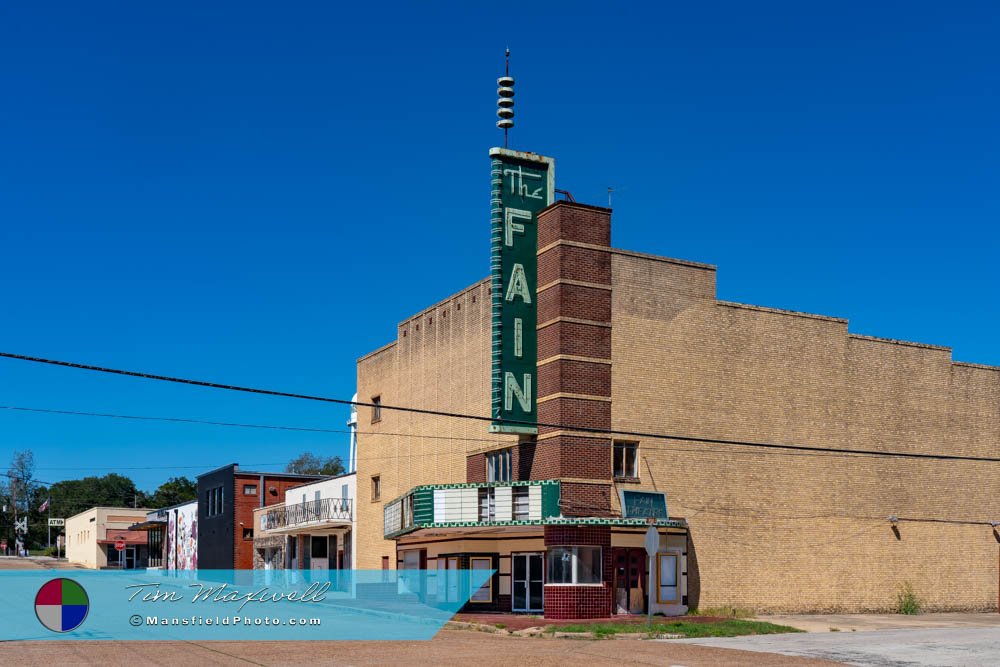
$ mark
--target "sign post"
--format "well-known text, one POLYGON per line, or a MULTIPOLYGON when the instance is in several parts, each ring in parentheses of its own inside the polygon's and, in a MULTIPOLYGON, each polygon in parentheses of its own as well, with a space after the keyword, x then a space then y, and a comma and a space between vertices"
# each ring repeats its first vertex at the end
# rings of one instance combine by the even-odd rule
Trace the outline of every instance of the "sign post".
POLYGON ((119 555, 119 569, 123 569, 123 556, 125 548, 125 542, 122 538, 115 541, 115 548, 119 555))
POLYGON ((653 518, 646 534, 644 544, 648 559, 647 597, 648 625, 651 627, 652 606, 654 578, 654 569, 653 565, 659 550, 660 538, 656 526, 651 524, 655 523, 655 518, 653 518))

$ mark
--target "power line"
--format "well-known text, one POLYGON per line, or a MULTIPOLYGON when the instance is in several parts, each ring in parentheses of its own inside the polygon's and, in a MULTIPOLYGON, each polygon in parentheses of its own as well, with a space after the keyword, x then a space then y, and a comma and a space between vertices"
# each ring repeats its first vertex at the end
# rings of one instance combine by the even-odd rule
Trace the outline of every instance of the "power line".
MULTIPOLYGON (((1000 462, 1000 458, 911 452, 846 449, 842 448, 744 441, 636 431, 631 431, 518 420, 495 420, 491 417, 443 411, 382 404, 377 404, 380 409, 427 415, 522 426, 541 427, 604 435, 619 435, 631 437, 663 439, 758 448, 813 452, 919 459, 988 462, 1000 462)), ((374 403, 232 385, 82 364, 4 352, 0 352, 0 357, 51 365, 139 378, 255 394, 291 398, 358 407, 377 407, 374 403)))

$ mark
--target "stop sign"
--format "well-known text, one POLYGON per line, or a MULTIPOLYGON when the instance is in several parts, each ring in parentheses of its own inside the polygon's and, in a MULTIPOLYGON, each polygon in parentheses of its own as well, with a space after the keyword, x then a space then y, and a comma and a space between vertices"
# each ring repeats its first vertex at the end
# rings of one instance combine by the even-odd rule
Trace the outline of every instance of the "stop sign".
POLYGON ((119 551, 123 551, 124 550, 126 545, 124 540, 119 539, 115 543, 115 549, 119 551))

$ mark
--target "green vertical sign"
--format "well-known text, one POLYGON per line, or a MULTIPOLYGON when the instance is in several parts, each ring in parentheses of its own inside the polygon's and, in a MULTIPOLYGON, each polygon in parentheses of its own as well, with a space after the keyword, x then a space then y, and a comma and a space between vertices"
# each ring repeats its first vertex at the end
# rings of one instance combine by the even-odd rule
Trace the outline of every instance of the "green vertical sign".
POLYGON ((535 154, 494 148, 490 150, 491 164, 491 251, 492 359, 491 432, 508 433, 536 433, 537 412, 537 214, 554 201, 554 160, 535 154))

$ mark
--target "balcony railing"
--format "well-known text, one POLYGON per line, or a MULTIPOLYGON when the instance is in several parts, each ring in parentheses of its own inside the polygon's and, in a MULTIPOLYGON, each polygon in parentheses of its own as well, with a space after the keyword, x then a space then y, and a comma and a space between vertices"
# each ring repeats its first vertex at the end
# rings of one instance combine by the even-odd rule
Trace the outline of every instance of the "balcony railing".
POLYGON ((267 511, 261 518, 261 529, 265 531, 280 529, 321 522, 334 521, 352 521, 353 500, 349 498, 329 498, 288 505, 279 506, 267 511))

